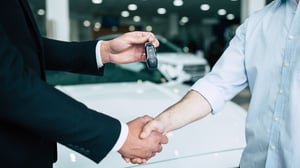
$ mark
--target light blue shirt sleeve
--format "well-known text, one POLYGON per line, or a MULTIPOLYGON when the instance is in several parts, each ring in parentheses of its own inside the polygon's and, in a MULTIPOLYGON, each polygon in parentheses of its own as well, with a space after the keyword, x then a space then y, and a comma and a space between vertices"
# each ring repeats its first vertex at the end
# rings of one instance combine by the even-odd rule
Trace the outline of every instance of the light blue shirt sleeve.
POLYGON ((251 93, 251 98, 247 114, 246 125, 245 131, 247 144, 244 150, 241 158, 240 167, 255 168, 281 168, 300 167, 300 152, 298 143, 300 142, 300 105, 299 101, 300 83, 300 7, 295 0, 274 0, 261 10, 254 13, 237 29, 235 37, 231 41, 229 46, 208 75, 196 82, 191 88, 204 96, 208 101, 213 109, 213 113, 219 112, 225 102, 229 100, 248 85, 251 93))
POLYGON ((213 110, 212 113, 214 114, 219 111, 223 107, 226 102, 232 98, 243 89, 247 86, 247 78, 245 69, 244 65, 245 57, 244 58, 245 35, 246 23, 245 23, 236 30, 236 36, 232 39, 228 47, 217 62, 210 73, 209 73, 204 77, 196 82, 191 88, 191 89, 196 91, 205 97, 210 104, 213 110))

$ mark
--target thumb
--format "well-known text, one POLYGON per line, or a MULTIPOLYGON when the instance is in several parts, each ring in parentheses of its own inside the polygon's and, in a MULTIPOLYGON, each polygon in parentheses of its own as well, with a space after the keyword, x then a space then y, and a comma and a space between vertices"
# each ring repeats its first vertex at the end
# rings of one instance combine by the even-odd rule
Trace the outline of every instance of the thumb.
POLYGON ((148 137, 151 133, 152 131, 156 130, 155 123, 154 125, 155 121, 153 120, 151 121, 144 126, 142 132, 141 130, 140 138, 144 139, 148 137))
POLYGON ((153 118, 147 115, 145 115, 142 117, 143 119, 144 124, 148 123, 148 122, 153 120, 153 118))

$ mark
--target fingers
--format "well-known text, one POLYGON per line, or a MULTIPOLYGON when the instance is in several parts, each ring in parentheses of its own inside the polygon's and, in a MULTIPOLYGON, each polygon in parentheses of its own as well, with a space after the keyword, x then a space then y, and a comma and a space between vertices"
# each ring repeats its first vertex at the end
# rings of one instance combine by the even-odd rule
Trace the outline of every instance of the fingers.
POLYGON ((158 125, 158 123, 154 122, 153 118, 147 115, 146 115, 142 117, 139 117, 127 123, 129 128, 129 133, 127 137, 126 141, 119 151, 119 152, 127 163, 128 162, 139 164, 145 163, 146 161, 152 157, 157 153, 162 151, 162 144, 166 144, 168 142, 168 138, 159 131, 156 131, 156 125, 158 125), (149 129, 149 135, 144 138, 145 139, 140 138, 140 135, 144 127, 148 125, 149 123, 149 128, 146 128, 147 130, 149 129))
POLYGON ((156 47, 160 46, 159 45, 159 42, 153 33, 149 32, 147 33, 149 33, 148 40, 150 42, 156 47))
POLYGON ((154 146, 156 147, 152 150, 155 152, 161 152, 162 150, 162 144, 166 144, 168 143, 168 139, 167 136, 161 134, 161 133, 155 131, 151 133, 150 138, 151 136, 156 138, 153 142, 153 146, 154 146))
POLYGON ((134 164, 143 164, 147 162, 147 159, 135 158, 131 159, 130 158, 130 162, 134 164))
POLYGON ((162 145, 159 145, 159 147, 156 153, 160 153, 163 149, 162 145))
POLYGON ((131 43, 134 44, 139 44, 143 43, 150 42, 156 47, 160 46, 159 45, 159 42, 153 33, 149 32, 134 31, 136 32, 131 32, 126 34, 132 37, 131 39, 132 39, 131 43), (137 37, 139 38, 136 38, 137 37))
POLYGON ((138 164, 142 164, 146 163, 148 159, 138 158, 129 158, 123 157, 123 158, 126 162, 127 163, 138 164))
POLYGON ((160 145, 158 145, 158 149, 156 149, 156 152, 152 152, 151 156, 150 154, 149 157, 145 158, 127 158, 123 157, 123 158, 127 163, 138 164, 145 164, 148 160, 156 155, 156 153, 160 153, 163 149, 164 148, 160 145))
POLYGON ((168 139, 167 136, 163 135, 162 134, 161 144, 167 144, 168 143, 168 139))

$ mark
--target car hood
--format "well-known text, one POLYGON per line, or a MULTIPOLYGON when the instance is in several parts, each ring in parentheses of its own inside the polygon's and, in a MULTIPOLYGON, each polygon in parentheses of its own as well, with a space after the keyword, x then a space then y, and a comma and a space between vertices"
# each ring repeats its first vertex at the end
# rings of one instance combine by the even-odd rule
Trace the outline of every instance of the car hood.
MULTIPOLYGON (((211 115, 199 121, 193 123, 183 128, 168 133, 169 143, 163 147, 163 151, 148 161, 148 164, 140 165, 138 167, 160 168, 163 167, 177 167, 181 164, 187 164, 187 159, 189 164, 196 167, 207 166, 205 167, 218 166, 224 166, 224 158, 228 168, 238 166, 241 153, 245 145, 245 139, 244 134, 246 113, 241 107, 231 102, 226 104, 221 113, 215 115, 211 115)), ((59 86, 57 88, 74 98, 82 102, 91 108, 117 118, 124 122, 130 121, 135 118, 146 114, 154 117, 169 106, 179 100, 188 89, 188 86, 178 85, 159 85, 149 82, 140 82, 125 83, 93 84, 89 85, 59 86)), ((56 168, 61 167, 83 167, 87 168, 102 167, 135 167, 134 165, 125 163, 117 152, 111 152, 101 163, 96 164, 77 153, 59 144, 58 149, 58 161, 55 165, 56 168)))
MULTIPOLYGON (((145 113, 154 116, 163 110, 169 105, 179 99, 182 93, 176 90, 176 84, 172 89, 167 86, 162 86, 149 82, 136 81, 138 82, 113 83, 97 84, 78 85, 66 86, 58 86, 58 88, 67 94, 82 102, 87 105, 87 106, 100 112, 108 114, 114 117, 119 118, 124 121, 129 121, 138 116, 145 114, 145 113)), ((177 90, 182 90, 179 85, 177 90)))
POLYGON ((207 61, 202 57, 197 56, 190 53, 157 53, 157 56, 159 60, 159 62, 163 62, 170 63, 176 65, 180 64, 184 65, 188 65, 193 64, 191 65, 198 64, 207 64, 207 61))

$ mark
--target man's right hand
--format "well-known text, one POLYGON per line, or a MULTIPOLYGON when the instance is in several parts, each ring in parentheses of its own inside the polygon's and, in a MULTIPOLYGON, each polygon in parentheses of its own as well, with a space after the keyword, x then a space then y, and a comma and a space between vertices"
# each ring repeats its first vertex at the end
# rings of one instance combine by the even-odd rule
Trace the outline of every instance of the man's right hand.
POLYGON ((134 162, 137 163, 144 163, 158 152, 162 151, 162 144, 166 144, 168 142, 168 138, 164 135, 158 132, 153 131, 147 138, 143 139, 140 138, 140 134, 145 124, 152 120, 152 118, 148 116, 143 116, 131 121, 127 123, 129 128, 129 132, 126 141, 119 151, 119 152, 126 161, 129 161, 133 159, 138 160, 134 162))

